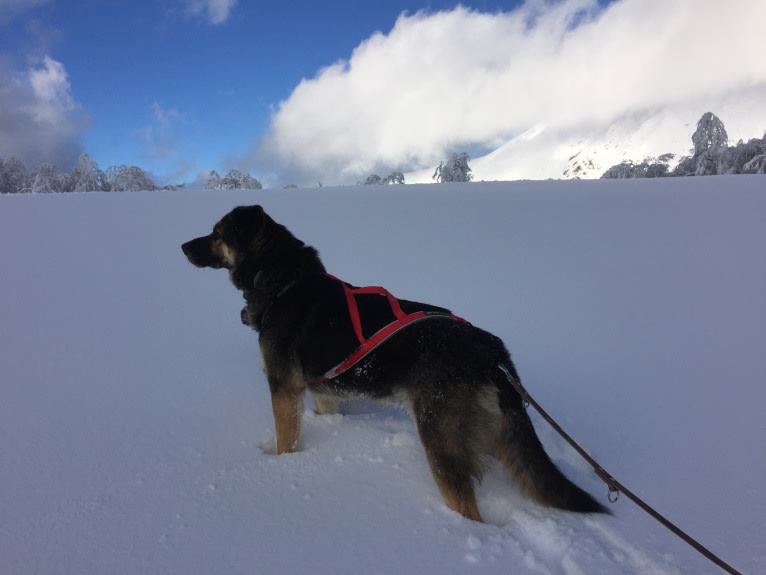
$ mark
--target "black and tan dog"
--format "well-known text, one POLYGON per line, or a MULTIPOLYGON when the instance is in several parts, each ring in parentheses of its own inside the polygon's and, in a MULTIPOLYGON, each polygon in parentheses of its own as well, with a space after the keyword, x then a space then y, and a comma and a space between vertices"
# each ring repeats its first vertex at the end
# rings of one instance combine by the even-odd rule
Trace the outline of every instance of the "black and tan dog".
POLYGON ((242 311, 242 321, 258 331, 263 365, 270 386, 279 454, 298 449, 304 395, 308 388, 319 413, 333 412, 338 399, 368 398, 403 402, 414 419, 435 480, 447 506, 467 517, 481 522, 472 481, 480 478, 486 454, 498 457, 525 493, 541 504, 579 512, 605 512, 604 508, 560 472, 544 451, 519 396, 507 378, 519 378, 504 345, 496 336, 455 318, 442 308, 398 299, 404 313, 426 310, 435 314, 404 327, 365 356, 354 368, 326 378, 329 369, 340 364, 359 343, 343 282, 327 275, 316 250, 300 241, 257 206, 235 208, 215 225, 211 234, 183 243, 182 250, 196 267, 228 268, 231 281, 243 294, 247 304, 242 311))

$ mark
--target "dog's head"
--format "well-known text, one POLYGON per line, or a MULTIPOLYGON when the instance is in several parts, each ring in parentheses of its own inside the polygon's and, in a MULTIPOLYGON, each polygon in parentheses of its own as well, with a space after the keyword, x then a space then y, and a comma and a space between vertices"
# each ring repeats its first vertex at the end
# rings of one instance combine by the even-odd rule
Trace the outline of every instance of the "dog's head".
POLYGON ((255 246, 253 245, 264 225, 267 217, 261 206, 240 206, 231 211, 215 224, 212 233, 189 241, 182 245, 182 250, 192 264, 198 267, 222 268, 233 269, 247 252, 251 252, 255 246))
POLYGON ((183 252, 192 264, 198 267, 223 268, 228 269, 230 278, 235 287, 242 291, 248 302, 262 292, 280 292, 285 284, 294 281, 298 277, 325 271, 317 252, 299 240, 284 226, 276 222, 258 205, 236 207, 215 225, 211 234, 188 241, 182 245, 183 252), (256 277, 260 278, 256 291, 256 277))
POLYGON ((222 218, 214 227, 212 233, 189 241, 182 245, 182 250, 190 262, 197 267, 222 268, 230 270, 231 279, 239 289, 247 289, 252 284, 252 278, 244 278, 238 279, 238 272, 244 272, 243 266, 254 270, 266 244, 269 234, 277 226, 260 206, 241 206, 234 209, 222 218))

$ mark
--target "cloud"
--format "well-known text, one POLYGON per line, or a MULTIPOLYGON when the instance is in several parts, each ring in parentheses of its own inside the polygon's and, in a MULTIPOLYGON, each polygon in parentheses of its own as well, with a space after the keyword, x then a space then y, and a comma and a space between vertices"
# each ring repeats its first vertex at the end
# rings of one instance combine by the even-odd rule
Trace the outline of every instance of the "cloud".
POLYGON ((215 25, 224 23, 229 17, 231 11, 239 0, 187 0, 187 11, 194 16, 199 16, 205 18, 210 24, 215 25))
POLYGON ((735 4, 692 0, 619 0, 605 6, 597 0, 528 1, 513 12, 487 14, 460 7, 450 11, 400 16, 389 34, 377 33, 356 47, 348 61, 341 61, 320 70, 314 78, 303 80, 277 108, 267 135, 252 160, 295 179, 349 182, 372 172, 434 165, 452 150, 495 147, 535 125, 571 126, 586 123, 603 123, 627 113, 722 93, 766 82, 766 59, 755 56, 765 49, 761 24, 766 20, 766 3, 761 0, 739 0, 735 4))
POLYGON ((178 138, 176 131, 175 125, 178 120, 183 121, 183 116, 178 110, 171 108, 164 108, 159 102, 154 101, 151 106, 151 111, 154 118, 154 123, 143 130, 144 138, 151 156, 155 158, 164 160, 173 158, 178 155, 179 151, 178 138))
POLYGON ((195 160, 182 157, 184 153, 182 131, 187 120, 183 112, 177 109, 163 106, 159 101, 155 100, 149 107, 153 120, 135 133, 141 140, 142 166, 148 166, 156 182, 175 184, 186 180, 194 175, 197 168, 195 160))
POLYGON ((18 15, 41 4, 47 3, 47 0, 0 0, 0 22, 5 22, 9 21, 18 15))
POLYGON ((15 156, 24 163, 28 170, 34 169, 41 163, 55 163, 60 169, 69 170, 82 151, 80 136, 87 126, 80 106, 74 101, 64 64, 46 56, 33 64, 29 69, 19 73, 13 70, 6 59, 0 59, 0 157, 15 156))

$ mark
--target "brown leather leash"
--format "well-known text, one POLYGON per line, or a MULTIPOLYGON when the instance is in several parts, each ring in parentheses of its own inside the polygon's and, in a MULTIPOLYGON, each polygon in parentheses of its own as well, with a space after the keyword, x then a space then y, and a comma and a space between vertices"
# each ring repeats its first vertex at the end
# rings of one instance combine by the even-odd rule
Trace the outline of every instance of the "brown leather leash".
POLYGON ((558 425, 558 424, 531 396, 517 379, 511 376, 507 368, 501 364, 497 366, 503 371, 509 381, 527 404, 532 405, 535 409, 593 468, 598 477, 605 482, 609 489, 608 500, 612 503, 616 502, 621 492, 651 516, 713 563, 732 575, 742 575, 741 573, 705 547, 659 513, 612 476, 558 425))

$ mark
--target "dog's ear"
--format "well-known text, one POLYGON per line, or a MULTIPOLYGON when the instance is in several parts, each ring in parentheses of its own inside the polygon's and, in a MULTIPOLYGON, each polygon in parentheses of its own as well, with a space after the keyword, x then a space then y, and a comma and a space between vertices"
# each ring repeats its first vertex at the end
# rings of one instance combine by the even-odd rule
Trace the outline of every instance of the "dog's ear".
POLYGON ((231 211, 227 216, 228 222, 232 230, 239 240, 244 240, 250 239, 258 233, 264 225, 267 217, 263 208, 258 204, 253 206, 240 206, 231 211))

